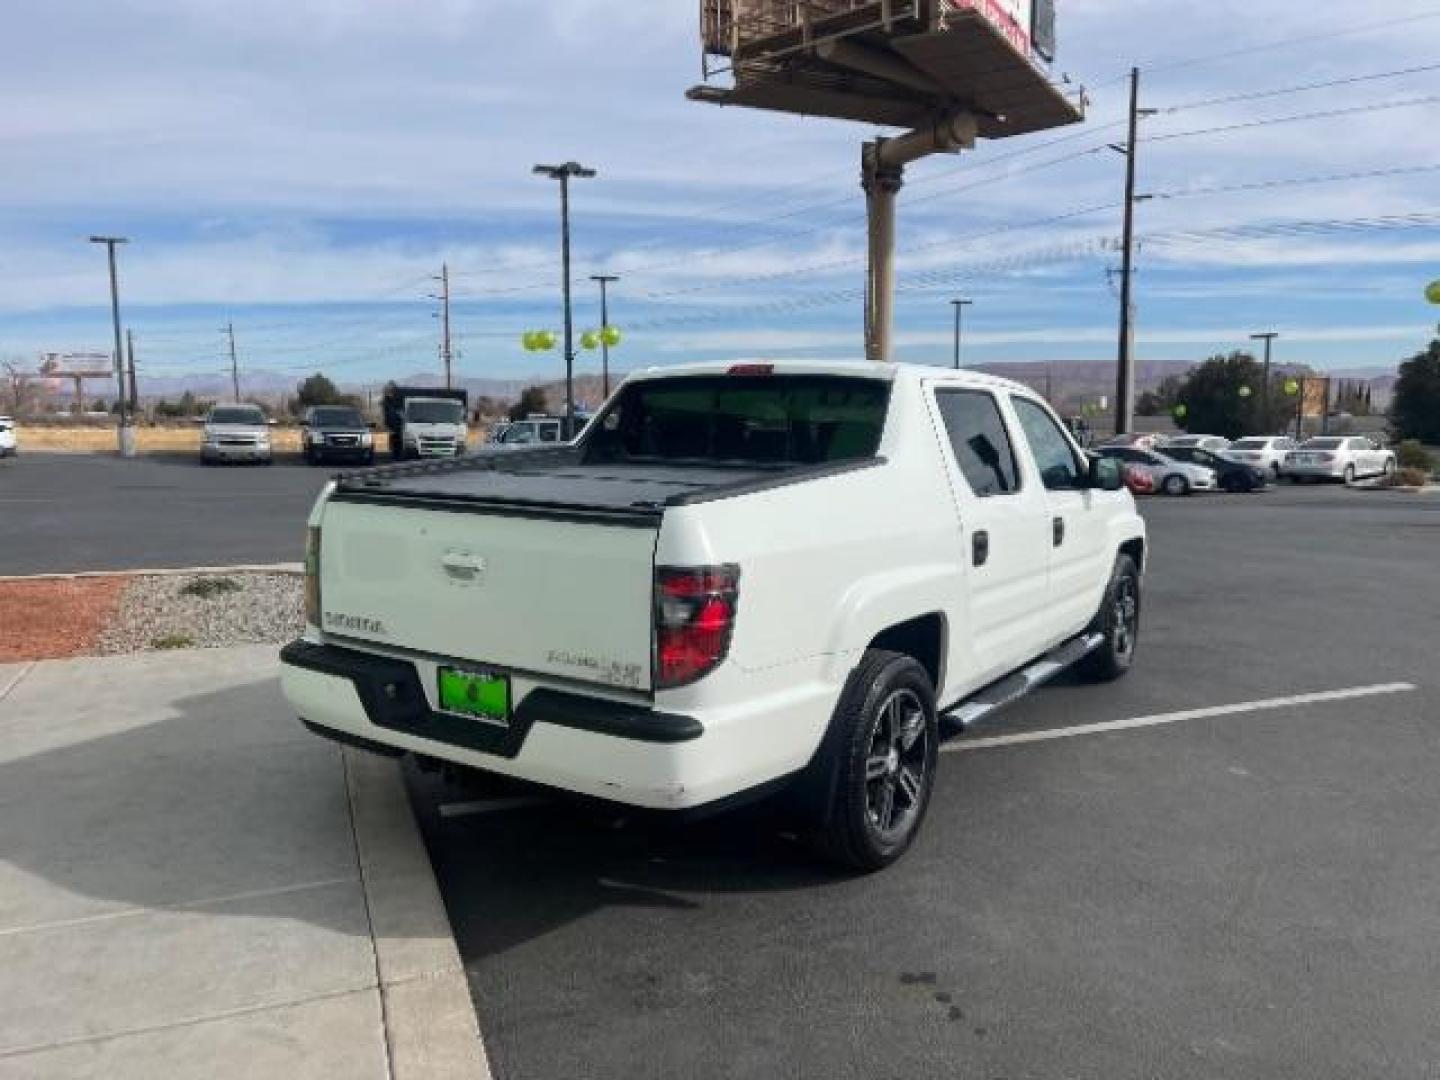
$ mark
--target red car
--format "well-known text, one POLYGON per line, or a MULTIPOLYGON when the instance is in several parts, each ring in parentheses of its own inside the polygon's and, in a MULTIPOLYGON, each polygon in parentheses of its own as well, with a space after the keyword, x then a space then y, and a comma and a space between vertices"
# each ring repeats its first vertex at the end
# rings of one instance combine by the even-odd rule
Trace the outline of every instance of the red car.
POLYGON ((1155 494, 1155 484, 1153 478, 1147 470, 1129 465, 1125 465, 1122 469, 1122 474, 1125 485, 1133 495, 1144 495, 1155 494))

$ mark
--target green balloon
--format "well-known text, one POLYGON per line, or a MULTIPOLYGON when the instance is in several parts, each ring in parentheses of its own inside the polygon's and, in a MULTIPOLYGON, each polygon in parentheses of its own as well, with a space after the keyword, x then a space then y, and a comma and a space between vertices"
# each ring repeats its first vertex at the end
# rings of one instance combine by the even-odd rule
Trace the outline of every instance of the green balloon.
POLYGON ((1238 395, 1242 398, 1249 398, 1253 392, 1249 386, 1241 386, 1238 391, 1238 395))
POLYGON ((556 338, 553 332, 546 330, 536 331, 535 338, 537 351, 548 351, 554 348, 556 342, 556 338))
POLYGON ((528 351, 536 351, 539 347, 537 339, 537 333, 534 331, 528 331, 523 334, 522 341, 523 347, 528 351))
POLYGON ((1298 393, 1300 389, 1300 385, 1296 379, 1287 379, 1284 385, 1284 392, 1288 395, 1293 396, 1298 393))
POLYGON ((594 350, 600 345, 600 334, 595 331, 585 331, 581 336, 580 342, 582 347, 587 350, 594 350))
POLYGON ((1173 415, 1178 419, 1183 419, 1188 413, 1188 407, 1182 403, 1175 406, 1173 410, 1173 415))
POLYGON ((1425 294, 1428 301, 1432 304, 1440 305, 1440 280, 1436 280, 1427 287, 1425 294))
POLYGON ((607 347, 614 347, 620 345, 622 338, 621 332, 618 327, 610 326, 605 326, 600 332, 600 339, 607 347))

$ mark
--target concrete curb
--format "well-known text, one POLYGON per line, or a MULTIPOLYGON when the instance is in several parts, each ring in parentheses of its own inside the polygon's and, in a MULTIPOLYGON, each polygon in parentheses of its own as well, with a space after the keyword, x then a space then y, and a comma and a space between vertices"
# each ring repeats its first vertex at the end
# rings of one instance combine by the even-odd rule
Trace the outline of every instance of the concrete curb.
POLYGON ((362 882, 373 938, 390 1073, 394 1080, 490 1080, 491 1074, 464 971, 425 846, 413 815, 398 764, 393 760, 345 748, 342 752, 362 882))
POLYGON ((166 577, 202 574, 219 575, 223 574, 262 573, 302 575, 304 571, 303 563, 281 563, 277 564, 247 564, 228 566, 146 569, 107 571, 89 571, 27 575, 0 575, 0 583, 53 580, 100 579, 122 577, 166 577))

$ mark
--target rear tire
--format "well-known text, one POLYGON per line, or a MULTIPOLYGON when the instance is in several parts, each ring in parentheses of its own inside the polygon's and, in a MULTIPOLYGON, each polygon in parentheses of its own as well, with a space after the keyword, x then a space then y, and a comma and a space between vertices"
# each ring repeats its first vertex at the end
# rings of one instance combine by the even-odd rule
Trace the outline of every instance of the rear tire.
POLYGON ((903 855, 920 829, 933 791, 939 736, 933 687, 925 669, 910 656, 883 650, 868 650, 849 678, 832 719, 835 778, 823 824, 813 840, 827 859, 863 873, 888 867, 903 855))
POLYGON ((1141 606, 1141 585, 1139 572, 1133 559, 1128 554, 1119 554, 1100 609, 1088 632, 1103 634, 1104 642, 1080 663, 1078 670, 1085 678, 1099 682, 1113 681, 1126 674, 1132 665, 1139 637, 1141 606))
POLYGON ((1186 478, 1178 474, 1172 474, 1164 479, 1162 489, 1166 495, 1174 497, 1181 497, 1190 495, 1190 484, 1186 478))

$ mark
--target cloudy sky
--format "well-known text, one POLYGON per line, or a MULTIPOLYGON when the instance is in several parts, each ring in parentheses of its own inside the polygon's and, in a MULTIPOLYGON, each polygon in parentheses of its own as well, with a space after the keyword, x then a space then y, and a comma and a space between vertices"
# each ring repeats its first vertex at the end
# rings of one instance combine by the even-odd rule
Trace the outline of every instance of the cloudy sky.
MULTIPOLYGON (((577 159, 600 172, 574 189, 578 323, 598 324, 592 272, 618 272, 613 320, 627 331, 619 366, 725 356, 859 356, 864 210, 856 175, 861 126, 694 105, 683 98, 701 69, 693 0, 8 0, 0 63, 0 358, 109 347, 108 297, 102 252, 84 241, 92 232, 123 233, 122 297, 146 373, 216 372, 222 359, 221 325, 233 319, 244 366, 286 376, 322 368, 352 384, 435 367, 438 326, 428 299, 442 260, 452 267, 461 368, 469 374, 516 377, 561 364, 520 349, 522 330, 559 326, 557 187, 531 175, 532 163, 577 159)), ((948 361, 952 295, 971 296, 965 347, 970 361, 1098 359, 1113 355, 1117 304, 1111 283, 1124 161, 1103 144, 1122 137, 1126 68, 1144 68, 1143 104, 1162 111, 1145 122, 1140 174, 1138 301, 1142 358, 1189 359, 1244 345, 1251 330, 1279 329, 1281 356, 1329 368, 1389 365, 1420 348, 1439 314, 1421 295, 1440 270, 1440 11, 1435 0, 1244 0, 1058 0, 1060 45, 1054 72, 1091 88, 1086 127, 1000 142, 912 167, 900 204, 900 359, 948 361)))

